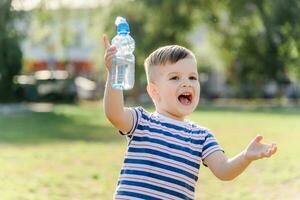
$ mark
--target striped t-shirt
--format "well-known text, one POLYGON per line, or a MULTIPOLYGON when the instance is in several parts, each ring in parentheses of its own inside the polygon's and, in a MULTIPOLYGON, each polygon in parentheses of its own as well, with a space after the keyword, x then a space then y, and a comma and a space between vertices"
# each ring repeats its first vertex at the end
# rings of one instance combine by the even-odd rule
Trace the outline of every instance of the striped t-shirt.
POLYGON ((132 129, 127 135, 129 140, 128 147, 123 165, 121 171, 114 199, 119 200, 124 200, 145 199, 149 200, 174 199, 194 199, 195 186, 197 181, 200 164, 204 158, 216 151, 223 151, 210 131, 189 121, 180 121, 169 118, 158 113, 149 113, 142 108, 138 107, 132 109, 134 121, 132 129))

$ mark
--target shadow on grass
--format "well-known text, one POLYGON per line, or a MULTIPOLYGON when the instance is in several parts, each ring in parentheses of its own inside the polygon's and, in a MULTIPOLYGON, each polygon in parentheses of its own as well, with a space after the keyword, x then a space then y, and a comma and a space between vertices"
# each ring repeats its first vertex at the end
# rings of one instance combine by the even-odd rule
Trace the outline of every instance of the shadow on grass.
POLYGON ((115 142, 123 140, 125 139, 117 133, 117 130, 111 127, 109 123, 104 123, 105 125, 95 123, 96 125, 89 123, 89 118, 85 118, 80 116, 70 117, 53 112, 46 113, 21 113, 12 115, 2 116, 0 114, 0 143, 5 144, 36 144, 54 142, 74 141, 93 142, 104 142, 102 143, 115 142))
MULTIPOLYGON (((56 111, 44 113, 25 112, 8 115, 0 115, 0 143, 5 144, 27 145, 38 144, 53 142, 66 142, 79 141, 88 142, 111 143, 120 142, 125 140, 125 138, 118 134, 117 130, 112 127, 104 118, 102 111, 94 112, 100 108, 93 108, 89 109, 72 106, 66 106, 67 111, 56 111), (71 114, 67 112, 69 108, 71 114)), ((234 106, 219 107, 207 105, 200 105, 197 111, 216 112, 241 112, 283 115, 296 115, 300 116, 300 106, 296 107, 261 107, 249 108, 240 106, 232 107, 234 106)), ((153 107, 149 107, 148 111, 153 111, 153 107)))

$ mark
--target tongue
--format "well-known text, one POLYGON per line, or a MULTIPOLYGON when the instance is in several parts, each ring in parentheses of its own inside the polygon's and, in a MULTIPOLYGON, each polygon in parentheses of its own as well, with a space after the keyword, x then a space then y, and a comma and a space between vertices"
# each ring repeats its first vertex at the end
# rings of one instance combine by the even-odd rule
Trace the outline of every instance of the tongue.
POLYGON ((180 103, 185 105, 189 105, 190 103, 190 101, 187 97, 181 96, 179 98, 180 103))

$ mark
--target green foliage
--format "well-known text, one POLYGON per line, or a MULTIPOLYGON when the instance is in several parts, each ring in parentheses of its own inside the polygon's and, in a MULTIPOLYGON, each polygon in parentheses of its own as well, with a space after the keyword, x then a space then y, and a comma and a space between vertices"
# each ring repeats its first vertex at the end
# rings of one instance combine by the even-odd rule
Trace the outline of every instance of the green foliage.
POLYGON ((261 86, 268 81, 274 80, 283 84, 287 81, 287 77, 298 75, 300 77, 299 68, 300 60, 299 56, 300 50, 300 27, 298 23, 300 19, 300 2, 296 0, 286 1, 282 0, 266 1, 251 1, 247 2, 235 1, 225 1, 227 19, 225 28, 221 23, 217 25, 214 30, 219 31, 223 36, 223 45, 232 58, 227 65, 232 67, 229 71, 229 80, 234 84, 238 84, 242 89, 246 88, 250 88, 249 94, 253 96, 257 91, 257 86, 261 86))
POLYGON ((13 19, 15 16, 10 9, 11 0, 7 0, 0 3, 0 62, 0 102, 5 102, 13 100, 13 90, 14 92, 13 83, 13 77, 20 72, 22 65, 22 53, 19 46, 18 41, 18 35, 14 29, 14 26, 12 25, 13 19))
MULTIPOLYGON (((145 82, 145 77, 142 72, 143 61, 150 52, 160 46, 175 43, 183 45, 193 49, 193 46, 187 42, 187 35, 199 25, 204 25, 208 30, 207 39, 209 39, 211 45, 218 49, 216 54, 209 56, 215 59, 220 58, 227 71, 227 78, 229 83, 238 87, 241 92, 241 96, 245 96, 252 97, 261 95, 261 91, 256 90, 269 81, 275 81, 278 83, 286 83, 287 77, 296 76, 300 77, 300 60, 299 56, 300 46, 300 27, 298 22, 300 21, 300 2, 296 0, 287 1, 281 0, 276 0, 271 2, 267 0, 259 1, 232 1, 228 0, 222 1, 198 1, 190 0, 186 1, 158 0, 128 0, 126 1, 114 1, 110 6, 105 22, 105 31, 109 33, 110 39, 115 34, 114 21, 115 17, 119 15, 126 17, 131 25, 132 34, 136 41, 137 45, 136 53, 137 61, 137 78, 141 83, 145 82)), ((207 65, 213 65, 213 63, 207 65)))

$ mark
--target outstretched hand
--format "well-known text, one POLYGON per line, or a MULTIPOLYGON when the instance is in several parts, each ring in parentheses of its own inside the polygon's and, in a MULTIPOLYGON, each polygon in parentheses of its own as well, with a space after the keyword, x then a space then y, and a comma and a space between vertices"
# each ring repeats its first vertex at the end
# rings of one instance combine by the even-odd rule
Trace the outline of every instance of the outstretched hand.
POLYGON ((271 144, 265 144, 261 143, 261 141, 263 138, 262 136, 258 135, 251 141, 247 148, 244 152, 244 155, 247 160, 251 161, 268 157, 272 156, 277 150, 277 145, 273 143, 271 144))
POLYGON ((110 71, 112 64, 112 59, 115 54, 116 54, 117 50, 116 46, 110 44, 109 40, 107 36, 107 35, 104 34, 103 37, 103 45, 105 50, 104 59, 105 65, 107 69, 108 70, 110 71))

